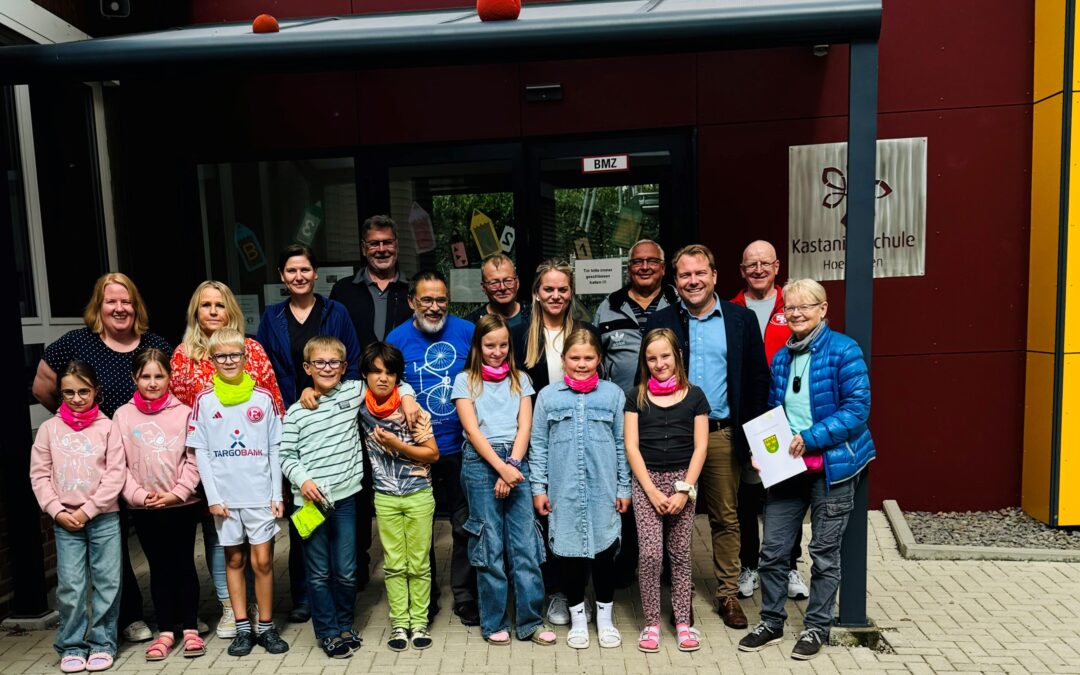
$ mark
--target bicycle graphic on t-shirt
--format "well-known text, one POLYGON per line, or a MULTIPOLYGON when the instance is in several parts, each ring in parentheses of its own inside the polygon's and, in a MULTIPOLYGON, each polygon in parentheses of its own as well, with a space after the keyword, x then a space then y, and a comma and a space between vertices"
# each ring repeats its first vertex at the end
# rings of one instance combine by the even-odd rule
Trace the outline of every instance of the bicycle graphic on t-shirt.
POLYGON ((419 386, 420 394, 425 397, 425 409, 434 417, 447 417, 456 412, 455 406, 452 399, 452 382, 449 374, 449 370, 456 360, 457 355, 456 348, 448 342, 442 341, 429 345, 425 351, 423 364, 413 364, 413 370, 419 374, 419 386), (437 378, 438 382, 429 388, 424 383, 424 373, 429 373, 429 382, 431 377, 437 378))

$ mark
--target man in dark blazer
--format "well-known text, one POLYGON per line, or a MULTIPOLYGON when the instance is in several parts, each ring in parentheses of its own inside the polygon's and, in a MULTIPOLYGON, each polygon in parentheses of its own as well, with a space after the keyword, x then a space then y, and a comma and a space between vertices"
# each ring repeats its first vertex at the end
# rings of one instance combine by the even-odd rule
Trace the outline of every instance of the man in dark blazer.
POLYGON ((714 572, 718 583, 716 595, 718 611, 726 625, 733 628, 747 628, 747 620, 736 595, 738 589, 740 537, 737 509, 737 496, 742 465, 750 462, 749 448, 741 425, 766 411, 770 375, 757 319, 752 311, 720 299, 715 292, 716 270, 714 255, 706 246, 694 244, 683 248, 673 258, 676 288, 680 298, 680 303, 653 312, 645 329, 669 328, 677 335, 690 381, 704 390, 711 407, 707 456, 699 481, 711 528, 713 544, 714 572))
MULTIPOLYGON (((361 230, 363 254, 367 263, 355 276, 338 280, 331 290, 330 299, 340 302, 346 307, 356 331, 361 351, 374 342, 383 340, 395 327, 412 318, 413 313, 408 304, 408 282, 398 271, 398 241, 395 222, 388 216, 376 215, 365 220, 361 230)), ((363 487, 357 498, 357 589, 362 591, 369 579, 371 561, 369 551, 372 539, 373 493, 370 462, 365 454, 363 487)))

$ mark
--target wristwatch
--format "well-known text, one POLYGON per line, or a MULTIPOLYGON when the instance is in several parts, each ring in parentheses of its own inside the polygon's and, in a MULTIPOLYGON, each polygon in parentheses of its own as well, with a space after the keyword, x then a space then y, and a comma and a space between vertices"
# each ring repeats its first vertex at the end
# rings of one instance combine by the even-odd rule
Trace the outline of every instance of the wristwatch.
POLYGON ((684 481, 676 481, 674 484, 674 488, 676 492, 685 493, 690 501, 696 501, 697 493, 697 487, 684 481))
POLYGON ((505 459, 505 463, 511 466, 520 471, 521 467, 521 460, 518 459, 511 456, 509 456, 505 459))

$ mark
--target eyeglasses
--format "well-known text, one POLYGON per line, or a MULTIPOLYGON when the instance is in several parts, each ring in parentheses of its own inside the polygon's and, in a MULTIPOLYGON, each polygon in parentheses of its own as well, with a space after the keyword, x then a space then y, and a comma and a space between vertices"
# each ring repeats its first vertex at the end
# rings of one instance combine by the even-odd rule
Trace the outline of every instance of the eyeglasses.
POLYGON ((72 400, 77 397, 85 399, 91 397, 93 394, 94 390, 89 388, 82 388, 77 390, 69 389, 63 389, 60 393, 65 400, 72 400))
POLYGON ((324 359, 318 359, 305 362, 319 370, 324 370, 328 369, 335 370, 339 368, 345 364, 345 361, 338 359, 332 359, 328 360, 324 359))
POLYGON ((374 249, 382 247, 390 248, 396 245, 396 238, 392 238, 388 239, 381 239, 365 240, 364 244, 366 247, 374 249))
POLYGON ((819 306, 824 303, 815 303, 811 304, 791 305, 786 305, 782 308, 785 314, 792 314, 797 311, 800 313, 805 313, 812 308, 819 306))
POLYGON ((778 260, 774 260, 769 262, 759 261, 739 265, 743 270, 748 272, 773 266, 778 260))
POLYGON ((500 288, 511 288, 517 284, 518 280, 516 277, 507 277, 509 278, 497 279, 483 282, 483 285, 490 290, 496 290, 500 288))
POLYGON ((653 267, 660 267, 663 265, 664 261, 658 258, 636 258, 628 260, 628 266, 631 268, 638 268, 646 266, 653 267))
POLYGON ((238 362, 244 358, 246 354, 243 351, 238 353, 213 354, 211 357, 213 361, 218 364, 234 363, 238 362))
POLYGON ((422 307, 430 307, 434 305, 445 306, 449 304, 449 298, 444 296, 442 297, 425 297, 416 298, 416 302, 422 307))

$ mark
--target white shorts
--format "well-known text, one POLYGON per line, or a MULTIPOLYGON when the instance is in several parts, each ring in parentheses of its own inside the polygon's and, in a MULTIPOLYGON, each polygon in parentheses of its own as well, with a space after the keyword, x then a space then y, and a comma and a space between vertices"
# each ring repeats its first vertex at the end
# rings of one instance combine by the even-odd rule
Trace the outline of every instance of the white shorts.
POLYGON ((230 508, 228 518, 214 517, 215 527, 220 544, 224 546, 237 546, 245 543, 260 544, 271 541, 280 530, 269 506, 250 508, 230 508))

